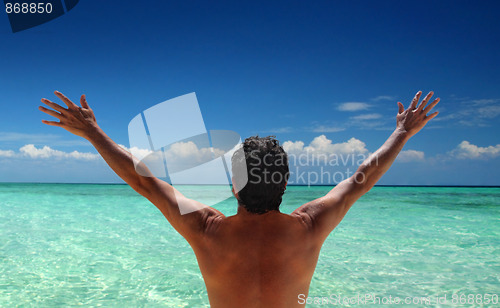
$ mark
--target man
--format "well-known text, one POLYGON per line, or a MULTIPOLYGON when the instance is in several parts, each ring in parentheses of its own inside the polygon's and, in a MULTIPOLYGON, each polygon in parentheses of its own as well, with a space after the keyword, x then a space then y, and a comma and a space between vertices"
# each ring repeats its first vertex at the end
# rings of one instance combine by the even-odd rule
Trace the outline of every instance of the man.
POLYGON ((116 144, 100 129, 84 95, 80 99, 80 108, 61 93, 56 91, 56 95, 66 104, 65 108, 46 99, 41 101, 53 109, 38 107, 42 111, 60 121, 41 121, 46 124, 61 127, 90 141, 112 169, 136 191, 151 201, 163 214, 175 229, 189 242, 195 253, 206 285, 211 307, 299 307, 299 294, 307 295, 322 245, 329 234, 341 221, 354 202, 371 189, 380 178, 389 168, 406 142, 436 116, 437 112, 427 115, 439 101, 439 98, 429 103, 434 92, 430 92, 419 105, 421 91, 417 93, 407 110, 398 102, 397 126, 395 130, 383 145, 362 164, 354 175, 338 184, 325 196, 302 205, 289 215, 280 213, 279 208, 288 176, 288 163, 282 147, 272 138, 248 138, 243 145, 243 151, 233 157, 233 163, 247 163, 248 184, 234 194, 238 202, 238 213, 228 218, 214 208, 204 207, 199 203, 185 197, 169 184, 154 177, 143 177, 136 172, 132 155, 116 144), (263 181, 263 174, 276 172, 282 175, 279 181, 263 181), (181 215, 178 207, 180 203, 199 209, 186 215, 181 215))

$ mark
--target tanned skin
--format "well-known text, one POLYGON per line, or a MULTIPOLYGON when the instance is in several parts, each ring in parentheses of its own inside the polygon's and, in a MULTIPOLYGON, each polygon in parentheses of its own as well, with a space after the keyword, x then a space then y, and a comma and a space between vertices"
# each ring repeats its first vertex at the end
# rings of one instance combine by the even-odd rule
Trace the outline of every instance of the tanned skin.
POLYGON ((46 124, 60 127, 91 142, 113 171, 135 190, 153 203, 163 214, 172 226, 186 239, 193 249, 206 285, 211 307, 257 307, 285 308, 305 306, 298 303, 299 293, 307 296, 320 251, 325 239, 340 222, 357 199, 369 191, 389 168, 407 141, 439 113, 427 114, 439 103, 439 98, 429 102, 434 92, 430 92, 419 105, 421 91, 417 93, 407 110, 398 102, 397 126, 385 143, 362 164, 354 175, 335 186, 328 194, 301 206, 289 215, 274 210, 263 214, 253 214, 240 206, 236 215, 227 217, 217 210, 185 197, 169 184, 152 176, 141 176, 136 172, 132 155, 114 142, 98 127, 93 111, 82 94, 79 107, 57 90, 54 94, 64 102, 65 107, 45 99, 41 101, 52 109, 39 106, 40 110, 59 121, 41 121, 46 124), (178 202, 184 205, 200 209, 185 215, 180 214, 178 202))

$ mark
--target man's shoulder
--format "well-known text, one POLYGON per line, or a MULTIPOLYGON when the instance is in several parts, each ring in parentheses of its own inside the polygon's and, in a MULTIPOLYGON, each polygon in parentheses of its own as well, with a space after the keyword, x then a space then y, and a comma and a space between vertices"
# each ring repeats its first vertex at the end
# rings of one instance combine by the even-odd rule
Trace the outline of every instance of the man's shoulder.
POLYGON ((300 211, 293 211, 289 216, 295 220, 303 227, 308 231, 312 231, 313 226, 313 222, 310 215, 306 212, 300 211))

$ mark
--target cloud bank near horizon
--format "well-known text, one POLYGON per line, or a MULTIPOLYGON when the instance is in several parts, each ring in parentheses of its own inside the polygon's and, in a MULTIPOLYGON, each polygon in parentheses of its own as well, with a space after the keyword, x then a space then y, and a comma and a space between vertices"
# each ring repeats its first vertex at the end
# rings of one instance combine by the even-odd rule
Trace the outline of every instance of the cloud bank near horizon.
MULTIPOLYGON (((366 154, 370 153, 363 141, 353 137, 344 142, 334 143, 323 134, 316 137, 307 145, 304 141, 298 140, 294 141, 288 140, 282 143, 284 149, 287 153, 296 155, 303 153, 307 153, 315 155, 331 155, 366 154)), ((9 159, 20 159, 43 160, 51 159, 60 160, 94 161, 102 159, 98 153, 72 151, 68 152, 54 149, 47 145, 38 147, 32 144, 27 144, 16 150, 8 149, 0 150, 0 158, 9 159)), ((212 149, 208 147, 199 147, 194 143, 190 141, 176 143, 172 145, 165 152, 167 161, 173 161, 182 159, 197 162, 204 162, 210 160, 213 154, 220 156, 224 154, 224 151, 216 148, 212 149)), ((471 160, 484 159, 492 159, 500 156, 500 144, 487 146, 478 146, 466 140, 464 140, 453 149, 444 154, 441 154, 436 157, 444 157, 448 159, 471 160)), ((419 161, 424 161, 426 158, 424 151, 410 149, 401 151, 398 157, 398 161, 402 162, 419 161)), ((145 156, 154 152, 147 149, 129 148, 123 145, 119 145, 124 149, 130 152, 141 153, 141 156, 145 156)))

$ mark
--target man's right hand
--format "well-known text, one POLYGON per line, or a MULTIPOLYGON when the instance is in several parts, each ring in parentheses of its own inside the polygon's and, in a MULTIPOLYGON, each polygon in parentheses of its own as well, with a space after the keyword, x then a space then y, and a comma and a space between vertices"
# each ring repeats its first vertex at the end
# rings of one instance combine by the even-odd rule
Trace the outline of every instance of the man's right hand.
POLYGON ((428 105, 427 104, 431 98, 434 93, 431 90, 423 100, 419 106, 418 102, 422 93, 420 90, 415 96, 412 101, 408 109, 405 110, 403 104, 400 102, 398 102, 399 110, 397 117, 397 129, 408 134, 408 138, 412 136, 419 132, 431 119, 437 116, 438 112, 427 115, 439 101, 441 99, 437 98, 428 105))
POLYGON ((43 98, 41 101, 55 110, 53 110, 40 106, 39 110, 58 119, 60 122, 52 121, 42 120, 43 123, 48 125, 61 127, 70 132, 71 133, 89 140, 93 132, 98 128, 94 114, 87 103, 85 95, 81 96, 80 101, 81 107, 78 106, 61 93, 55 90, 55 95, 61 99, 66 104, 68 108, 65 108, 47 99, 43 98))

